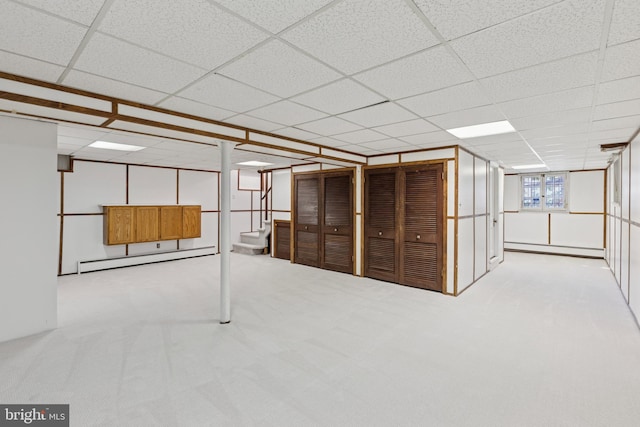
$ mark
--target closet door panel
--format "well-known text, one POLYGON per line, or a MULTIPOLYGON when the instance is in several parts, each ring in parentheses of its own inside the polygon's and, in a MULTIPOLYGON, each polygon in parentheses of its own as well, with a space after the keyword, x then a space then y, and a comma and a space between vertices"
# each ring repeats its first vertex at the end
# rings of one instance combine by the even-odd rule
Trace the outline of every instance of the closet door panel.
POLYGON ((320 180, 319 175, 303 175, 295 176, 294 192, 295 200, 295 222, 294 237, 295 241, 294 262, 312 266, 319 266, 319 210, 320 206, 319 191, 320 180))
POLYGON ((321 189, 322 199, 322 233, 321 260, 322 268, 348 273, 353 272, 353 211, 352 182, 353 176, 351 172, 343 172, 336 174, 327 174, 323 176, 321 189))

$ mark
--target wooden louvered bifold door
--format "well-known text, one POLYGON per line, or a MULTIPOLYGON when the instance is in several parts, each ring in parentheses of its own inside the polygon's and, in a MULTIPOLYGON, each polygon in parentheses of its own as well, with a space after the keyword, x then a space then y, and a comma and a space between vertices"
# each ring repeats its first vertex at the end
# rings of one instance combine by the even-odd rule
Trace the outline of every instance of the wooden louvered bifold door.
POLYGON ((401 175, 403 214, 403 230, 400 249, 400 284, 442 292, 442 255, 443 205, 442 164, 417 168, 405 169, 401 175))
POLYGON ((397 169, 367 170, 365 178, 365 276, 383 280, 397 282, 399 278, 398 273, 397 226, 397 169))
POLYGON ((323 205, 321 259, 321 268, 348 273, 353 272, 353 235, 352 172, 336 174, 325 174, 322 178, 323 184, 321 188, 323 205))
POLYGON ((282 259, 290 260, 290 221, 276 220, 274 221, 275 233, 275 257, 282 259))
POLYGON ((317 267, 320 265, 319 248, 319 206, 320 202, 319 193, 320 178, 319 175, 296 175, 294 182, 295 217, 294 244, 294 262, 317 267))

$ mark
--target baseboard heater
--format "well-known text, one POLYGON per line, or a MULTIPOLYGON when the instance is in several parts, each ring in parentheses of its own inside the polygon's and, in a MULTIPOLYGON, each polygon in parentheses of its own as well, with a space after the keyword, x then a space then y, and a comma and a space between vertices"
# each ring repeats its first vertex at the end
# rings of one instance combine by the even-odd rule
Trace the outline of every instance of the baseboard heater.
POLYGON ((504 241, 504 251, 516 251, 538 253, 542 253, 592 258, 604 258, 604 248, 594 248, 570 246, 525 243, 511 242, 504 241))
POLYGON ((77 273, 79 274, 87 272, 140 265, 159 262, 176 260, 209 255, 213 255, 217 253, 215 245, 206 247, 190 249, 184 249, 151 253, 101 259, 97 260, 77 261, 77 273))

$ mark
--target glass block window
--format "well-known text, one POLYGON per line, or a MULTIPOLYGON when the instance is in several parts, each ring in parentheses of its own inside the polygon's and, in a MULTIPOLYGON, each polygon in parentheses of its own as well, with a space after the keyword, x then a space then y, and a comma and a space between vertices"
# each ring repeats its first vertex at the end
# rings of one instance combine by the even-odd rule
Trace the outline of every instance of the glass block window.
POLYGON ((541 176, 522 176, 522 207, 526 209, 537 209, 541 207, 540 201, 541 197, 541 176))
POLYGON ((565 210, 567 207, 568 173, 554 173, 552 174, 534 174, 521 176, 521 206, 523 210, 565 210))

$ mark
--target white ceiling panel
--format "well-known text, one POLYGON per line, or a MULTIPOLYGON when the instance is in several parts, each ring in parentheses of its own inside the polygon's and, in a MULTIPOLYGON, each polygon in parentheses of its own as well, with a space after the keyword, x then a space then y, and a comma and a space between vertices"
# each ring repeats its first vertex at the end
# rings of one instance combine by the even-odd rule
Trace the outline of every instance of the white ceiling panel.
POLYGON ((326 114, 317 111, 301 105, 299 105, 289 101, 282 101, 251 111, 250 115, 254 116, 261 119, 275 122, 290 126, 326 117, 326 114))
POLYGON ((297 22, 308 15, 313 13, 333 0, 304 0, 306 1, 292 0, 262 1, 248 0, 214 0, 218 3, 255 23, 273 33, 277 33, 297 22))
POLYGON ((0 0, 0 45, 0 49, 52 63, 66 66, 71 59, 87 31, 85 27, 72 23, 6 0, 0 0))
POLYGON ((289 97, 322 85, 342 77, 341 75, 319 62, 303 54, 284 43, 278 40, 273 40, 242 57, 238 60, 222 68, 218 73, 282 97, 289 97))
POLYGON ((628 142, 630 139, 638 129, 638 127, 634 127, 624 128, 609 130, 605 130, 593 132, 589 133, 589 141, 598 141, 606 139, 614 139, 618 140, 622 142, 628 142))
POLYGON ((130 44, 114 38, 100 34, 94 34, 76 63, 75 68, 87 72, 159 91, 171 93, 176 91, 204 74, 203 70, 187 64, 130 44))
POLYGON ((193 0, 189 2, 189 7, 185 7, 184 3, 171 0, 115 0, 101 24, 99 30, 106 33, 192 64, 209 69, 223 64, 269 36, 247 23, 204 0, 193 0), (243 37, 238 37, 239 32, 243 37))
POLYGON ((417 118, 413 113, 412 113, 395 104, 388 102, 342 114, 339 117, 366 127, 370 127, 378 125, 382 125, 409 120, 417 118))
POLYGON ((535 115, 550 112, 568 110, 591 106, 593 102, 594 86, 588 86, 580 88, 572 89, 567 91, 559 92, 511 101, 497 105, 509 118, 515 118, 535 115))
POLYGON ((451 0, 447 1, 437 0, 415 0, 416 4, 441 34, 449 40, 487 28, 558 2, 558 0, 451 0))
POLYGON ((602 120, 612 118, 628 116, 637 115, 640 110, 640 99, 631 100, 601 105, 599 105, 595 109, 593 120, 602 120))
POLYGON ((58 147, 63 146, 71 148, 75 146, 75 150, 85 146, 95 141, 92 139, 88 140, 84 138, 79 138, 66 136, 58 134, 58 147))
POLYGON ((324 135, 332 135, 354 131, 363 129, 362 127, 346 121, 336 117, 328 117, 323 119, 298 125, 299 128, 324 135))
POLYGON ((598 89, 597 104, 603 104, 640 98, 640 76, 618 80, 602 83, 599 85, 598 89))
POLYGON ((640 16, 640 2, 637 0, 616 0, 614 6, 613 14, 608 39, 608 45, 612 45, 636 39, 640 39, 640 23, 637 21, 640 16), (633 17, 632 20, 628 18, 633 17))
POLYGON ((449 133, 444 131, 439 131, 422 134, 413 135, 411 136, 401 137, 402 140, 410 143, 415 145, 434 144, 448 145, 449 144, 457 144, 461 141, 449 133))
POLYGON ((354 76, 358 80, 391 99, 398 99, 439 89, 471 80, 473 78, 444 47, 439 46, 432 49, 413 55, 354 76), (402 74, 402 78, 397 77, 402 74))
POLYGON ((448 112, 461 110, 484 105, 491 104, 491 100, 486 95, 480 86, 477 82, 472 81, 432 92, 403 99, 396 102, 399 104, 411 110, 420 116, 425 117, 432 116, 448 112))
POLYGON ((356 144, 378 140, 385 139, 389 138, 385 135, 368 129, 364 129, 359 131, 351 132, 334 136, 335 139, 341 140, 349 143, 356 144))
POLYGON ((195 141, 209 143, 215 143, 216 139, 189 133, 177 131, 134 123, 117 120, 108 125, 108 129, 128 131, 156 136, 161 137, 159 138, 165 137, 178 139, 182 139, 188 141, 195 141))
POLYGON ((597 53, 589 53, 499 75, 480 80, 493 96, 495 100, 499 102, 545 94, 594 84, 597 60, 597 53))
POLYGON ((384 101, 385 99, 381 96, 348 79, 344 79, 292 98, 294 101, 331 114, 338 114, 384 101))
POLYGON ((511 124, 518 130, 522 131, 523 130, 542 128, 542 129, 551 127, 567 125, 578 123, 583 125, 587 125, 591 116, 591 107, 587 108, 583 108, 558 112, 546 113, 532 116, 510 119, 511 124))
POLYGON ((633 115, 635 116, 630 116, 619 118, 600 120, 594 121, 592 124, 592 131, 598 132, 596 131, 606 130, 627 128, 631 127, 640 128, 640 115, 633 115))
POLYGON ((20 3, 27 4, 33 7, 41 9, 54 14, 77 22, 87 26, 91 25, 103 5, 104 0, 57 0, 53 1, 49 0, 19 0, 20 3))
POLYGON ((17 102, 0 98, 0 109, 3 110, 42 117, 49 119, 57 119, 91 125, 101 125, 107 118, 71 112, 64 110, 39 106, 31 104, 17 102))
POLYGON ((241 126, 247 127, 247 128, 269 132, 273 131, 277 129, 282 128, 282 124, 280 124, 260 119, 245 115, 237 115, 224 120, 225 122, 241 126))
POLYGON ((448 129, 479 124, 505 120, 505 117, 497 107, 492 105, 486 105, 465 110, 429 117, 428 120, 443 129, 448 129))
POLYGON ((222 76, 216 74, 212 74, 192 85, 178 94, 179 96, 238 112, 243 112, 275 102, 279 99, 272 95, 237 82, 222 76))
POLYGON ((62 83, 67 86, 92 91, 96 91, 97 86, 101 89, 99 93, 106 95, 127 100, 150 104, 154 104, 168 95, 162 92, 131 84, 125 83, 115 80, 75 70, 71 70, 66 76, 62 83))
POLYGON ((357 154, 368 156, 374 155, 381 154, 381 151, 379 150, 370 149, 359 145, 349 145, 347 146, 341 147, 341 148, 357 154))
POLYGON ((407 147, 416 148, 409 143, 396 139, 386 139, 382 140, 375 141, 358 144, 364 147, 369 149, 384 150, 386 149, 407 147))
POLYGON ((346 73, 351 74, 372 67, 437 44, 437 40, 413 11, 403 0, 346 0, 337 4, 282 35, 287 40, 306 50, 315 56, 346 73))
POLYGON ((600 41, 605 0, 568 0, 539 11, 461 38, 451 42, 451 46, 461 57, 477 77, 485 77, 597 49, 600 41))
POLYGON ((142 146, 147 147, 157 146, 163 141, 160 139, 147 136, 130 133, 119 132, 115 131, 112 131, 107 134, 101 136, 99 140, 116 143, 142 146))
POLYGON ((214 120, 222 120, 236 114, 234 112, 209 105, 199 102, 179 97, 174 96, 158 104, 158 106, 164 108, 175 111, 189 114, 214 120))
POLYGON ((420 134, 437 131, 439 129, 423 119, 412 120, 373 128, 372 129, 392 137, 399 137, 411 135, 420 134))
POLYGON ((327 137, 322 137, 318 138, 314 138, 309 141, 323 146, 336 148, 338 147, 342 147, 348 144, 343 141, 341 141, 333 138, 327 137))
POLYGON ((318 133, 313 133, 302 129, 298 129, 298 127, 284 127, 273 132, 277 134, 306 141, 319 137, 318 133))
POLYGON ((588 122, 581 123, 577 123, 568 125, 544 128, 536 128, 520 131, 520 134, 529 141, 532 145, 535 140, 541 138, 560 137, 570 139, 575 139, 574 135, 579 134, 586 134, 589 130, 590 126, 588 122))
POLYGON ((602 76, 602 81, 607 81, 640 75, 640 55, 637 53, 640 52, 640 40, 633 41, 607 48, 605 54, 605 58, 602 76))
POLYGON ((58 135, 66 136, 76 138, 88 140, 92 142, 99 139, 104 135, 110 132, 108 129, 97 128, 85 126, 75 126, 60 124, 58 127, 58 135))
POLYGON ((2 71, 23 76, 51 82, 55 82, 65 69, 64 67, 57 65, 2 51, 0 51, 0 64, 2 64, 2 71))

